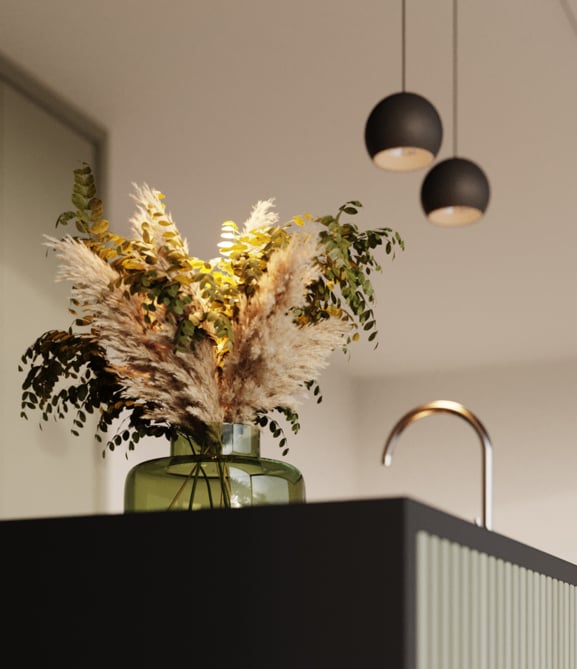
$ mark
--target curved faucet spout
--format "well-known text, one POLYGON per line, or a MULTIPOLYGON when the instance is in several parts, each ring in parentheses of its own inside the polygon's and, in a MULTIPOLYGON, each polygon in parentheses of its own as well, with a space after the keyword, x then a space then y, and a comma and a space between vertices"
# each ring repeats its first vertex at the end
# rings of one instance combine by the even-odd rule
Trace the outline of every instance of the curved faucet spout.
POLYGON ((406 427, 417 420, 436 413, 450 413, 460 416, 474 428, 481 442, 483 453, 482 486, 482 497, 483 509, 482 524, 487 529, 492 530, 492 454, 493 448, 488 434, 482 423, 473 413, 460 403, 448 400, 439 400, 418 406, 403 416, 392 429, 385 443, 382 456, 382 464, 389 467, 392 463, 392 457, 397 440, 406 427))

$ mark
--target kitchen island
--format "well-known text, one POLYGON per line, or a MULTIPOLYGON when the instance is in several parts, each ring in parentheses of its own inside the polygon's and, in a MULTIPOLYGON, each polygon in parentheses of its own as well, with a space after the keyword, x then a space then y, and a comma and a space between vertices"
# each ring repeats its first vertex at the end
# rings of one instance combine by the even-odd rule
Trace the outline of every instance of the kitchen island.
POLYGON ((160 512, 1 521, 3 608, 9 620, 4 624, 3 645, 5 649, 26 630, 28 642, 18 648, 31 654, 45 647, 54 659, 70 652, 70 645, 83 648, 91 659, 129 657, 132 665, 148 665, 156 653, 167 658, 163 666, 242 667, 249 669, 320 668, 471 669, 577 669, 577 566, 406 497, 185 512, 160 512))

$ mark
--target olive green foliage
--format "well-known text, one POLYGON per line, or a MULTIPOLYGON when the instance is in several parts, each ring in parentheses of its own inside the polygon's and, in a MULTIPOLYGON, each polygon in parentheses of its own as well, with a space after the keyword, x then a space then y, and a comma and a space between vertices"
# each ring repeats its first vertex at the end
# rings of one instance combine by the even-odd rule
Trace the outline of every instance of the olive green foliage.
MULTIPOLYGON (((259 282, 272 255, 289 243, 293 230, 311 223, 316 224, 320 252, 315 260, 320 271, 317 279, 307 287, 305 304, 293 310, 294 322, 303 326, 334 316, 354 324, 354 332, 343 344, 344 351, 363 331, 371 342, 378 336, 373 309, 375 297, 370 275, 382 270, 373 253, 382 245, 385 254, 394 257, 396 248, 404 249, 404 243, 398 233, 389 228, 362 231, 343 216, 355 216, 362 205, 357 201, 346 202, 335 214, 314 219, 308 215, 294 217, 289 223, 242 232, 230 221, 223 224, 222 230, 232 240, 217 262, 208 262, 189 255, 179 232, 162 208, 149 207, 148 215, 156 224, 156 231, 144 222, 139 238, 129 239, 111 232, 104 214, 102 201, 97 197, 94 177, 88 165, 75 170, 72 199, 73 209, 58 216, 57 227, 74 224, 77 233, 73 235, 117 272, 116 288, 122 288, 126 295, 141 295, 145 324, 153 326, 159 312, 174 325, 174 349, 185 352, 191 350, 202 337, 214 343, 217 369, 221 369, 234 345, 232 325, 236 316, 239 296, 251 297, 259 288, 259 282), (191 308, 191 283, 198 283, 205 309, 191 308), (158 239, 157 229, 163 230, 161 243, 158 239), (165 270, 158 271, 160 259, 165 270)), ((105 351, 91 327, 93 316, 90 305, 71 300, 72 324, 68 331, 51 330, 41 335, 24 353, 20 368, 26 375, 22 388, 22 417, 26 418, 29 410, 39 410, 43 421, 64 418, 71 410, 74 435, 85 425, 88 415, 97 414, 97 440, 105 436, 106 452, 125 442, 131 450, 143 436, 171 436, 174 426, 145 419, 147 404, 141 398, 128 396, 120 379, 109 365, 105 351), (121 419, 120 427, 111 438, 107 430, 116 419, 121 419)), ((265 412, 259 412, 255 423, 268 427, 283 449, 287 446, 282 427, 265 412)), ((296 434, 300 428, 298 413, 287 407, 277 407, 296 434)), ((305 385, 320 403, 322 397, 317 382, 311 379, 305 385)))
MULTIPOLYGON (((295 314, 299 322, 313 322, 320 318, 326 318, 337 310, 344 319, 351 319, 365 331, 369 341, 375 340, 378 334, 372 307, 375 297, 370 277, 372 271, 380 272, 382 268, 374 256, 374 250, 385 242, 385 254, 394 256, 394 251, 397 246, 404 250, 404 242, 398 233, 389 228, 362 231, 355 225, 349 222, 341 223, 342 214, 356 215, 362 204, 358 201, 350 201, 340 207, 336 216, 324 216, 316 220, 324 227, 319 234, 319 240, 325 252, 317 258, 321 271, 320 278, 309 287, 306 307, 295 314)), ((352 340, 358 340, 358 332, 347 340, 344 346, 345 351, 352 340)))

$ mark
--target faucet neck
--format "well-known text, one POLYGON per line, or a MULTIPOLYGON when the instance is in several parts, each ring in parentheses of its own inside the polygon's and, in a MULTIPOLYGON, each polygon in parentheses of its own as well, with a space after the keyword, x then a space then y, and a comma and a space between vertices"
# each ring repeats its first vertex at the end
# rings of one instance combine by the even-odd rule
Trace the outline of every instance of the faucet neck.
POLYGON ((382 456, 382 464, 389 467, 392 463, 392 456, 398 439, 406 427, 417 420, 436 413, 449 413, 459 416, 472 426, 479 438, 481 443, 483 456, 482 465, 482 525, 487 529, 492 530, 492 454, 493 448, 488 433, 479 419, 468 409, 460 403, 448 400, 439 400, 418 406, 403 416, 392 429, 385 443, 382 456))

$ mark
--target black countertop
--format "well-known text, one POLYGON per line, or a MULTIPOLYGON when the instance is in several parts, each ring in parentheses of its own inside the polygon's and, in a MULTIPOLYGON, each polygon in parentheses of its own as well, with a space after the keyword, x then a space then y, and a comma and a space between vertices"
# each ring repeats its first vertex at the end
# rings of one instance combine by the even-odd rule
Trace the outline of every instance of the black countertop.
POLYGON ((168 658, 166 667, 194 657, 204 667, 244 667, 248 669, 296 667, 377 667, 385 657, 392 667, 413 666, 413 637, 405 622, 414 616, 416 535, 421 530, 577 586, 577 566, 408 498, 378 499, 190 512, 163 512, 0 521, 1 559, 4 609, 9 615, 3 644, 13 641, 22 630, 33 630, 34 646, 20 648, 32 653, 45 646, 51 654, 67 651, 66 638, 91 649, 91 654, 123 654, 137 665, 159 653, 168 658))

